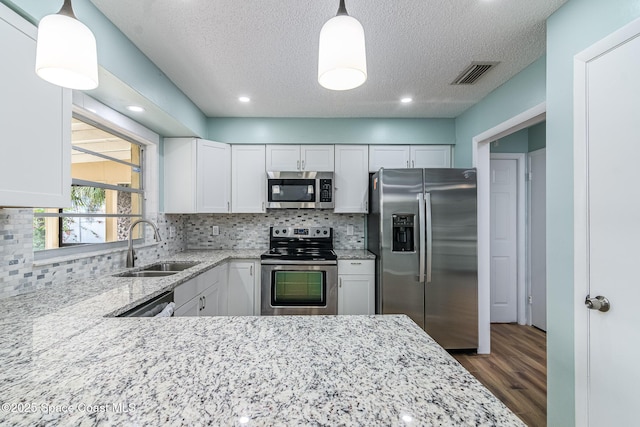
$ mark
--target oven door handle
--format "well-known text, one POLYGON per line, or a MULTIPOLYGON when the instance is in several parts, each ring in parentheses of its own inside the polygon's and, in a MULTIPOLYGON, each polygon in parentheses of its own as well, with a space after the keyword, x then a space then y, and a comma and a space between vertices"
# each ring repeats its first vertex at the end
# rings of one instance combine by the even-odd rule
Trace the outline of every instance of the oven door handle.
POLYGON ((261 265, 310 265, 308 266, 317 265, 337 265, 337 261, 335 260, 300 261, 294 260, 261 260, 261 265))

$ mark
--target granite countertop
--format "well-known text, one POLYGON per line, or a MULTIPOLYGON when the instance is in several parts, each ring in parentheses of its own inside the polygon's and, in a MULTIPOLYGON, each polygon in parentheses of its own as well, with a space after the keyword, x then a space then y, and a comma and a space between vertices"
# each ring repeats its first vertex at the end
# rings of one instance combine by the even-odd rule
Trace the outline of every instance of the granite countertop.
MULTIPOLYGON (((195 274, 190 269, 177 275, 155 279, 103 277, 85 281, 73 281, 54 288, 0 301, 0 366, 0 417, 3 425, 379 425, 525 425, 407 316, 315 316, 163 318, 124 318, 104 317, 124 310, 134 302, 173 287, 195 274)), ((200 261, 198 271, 203 271, 231 258, 257 258, 260 251, 192 251, 171 256, 171 260, 200 261)))
POLYGON ((375 260, 375 255, 367 250, 334 250, 339 260, 375 260))

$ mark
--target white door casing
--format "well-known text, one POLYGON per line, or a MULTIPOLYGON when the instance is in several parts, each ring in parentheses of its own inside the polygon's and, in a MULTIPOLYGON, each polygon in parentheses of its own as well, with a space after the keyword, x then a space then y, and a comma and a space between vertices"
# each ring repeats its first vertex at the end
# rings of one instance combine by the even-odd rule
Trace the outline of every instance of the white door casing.
POLYGON ((640 312, 636 306, 640 296, 640 288, 637 284, 637 264, 640 259, 640 224, 638 217, 640 199, 637 189, 637 164, 640 157, 640 123, 638 119, 640 86, 636 73, 640 68, 640 18, 632 22, 574 57, 574 302, 576 425, 637 425, 637 385, 640 380, 640 365, 636 361, 640 343, 640 312), (609 299, 611 308, 607 313, 585 308, 586 295, 593 297, 601 295, 609 299))
POLYGON ((517 322, 517 222, 517 161, 510 159, 499 159, 492 155, 491 164, 491 285, 491 322, 517 322))
POLYGON ((545 331, 547 330, 546 321, 546 148, 529 153, 529 234, 529 278, 531 301, 530 307, 531 311, 531 324, 545 331))

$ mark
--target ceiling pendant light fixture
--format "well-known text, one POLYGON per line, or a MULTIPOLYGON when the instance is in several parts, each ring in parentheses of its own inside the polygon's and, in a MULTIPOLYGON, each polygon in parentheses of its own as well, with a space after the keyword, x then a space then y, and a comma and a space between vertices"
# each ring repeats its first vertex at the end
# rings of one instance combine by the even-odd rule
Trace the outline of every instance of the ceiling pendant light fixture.
POLYGON ((340 5, 336 16, 325 23, 320 33, 319 49, 318 80, 323 87, 332 90, 347 90, 355 88, 363 84, 367 78, 365 42, 364 30, 359 21, 348 15, 345 6, 344 0, 340 0, 340 5))
POLYGON ((64 0, 64 4, 57 14, 48 15, 41 19, 38 28, 36 55, 36 74, 41 78, 56 85, 73 89, 84 90, 95 89, 98 85, 98 69, 96 45, 96 40, 90 29, 76 18, 71 5, 71 0, 64 0))

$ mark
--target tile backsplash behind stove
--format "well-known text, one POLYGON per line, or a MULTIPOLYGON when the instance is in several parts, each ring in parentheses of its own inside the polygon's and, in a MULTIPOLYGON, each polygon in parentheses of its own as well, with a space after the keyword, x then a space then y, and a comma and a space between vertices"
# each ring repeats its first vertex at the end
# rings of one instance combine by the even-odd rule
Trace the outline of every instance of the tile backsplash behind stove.
POLYGON ((185 219, 185 237, 187 249, 268 249, 269 226, 331 227, 334 229, 334 249, 365 249, 365 214, 336 214, 330 211, 318 210, 291 210, 271 210, 264 214, 210 214, 187 215, 185 219), (219 226, 219 235, 212 235, 213 226, 219 226), (353 226, 353 235, 348 235, 349 226, 353 226))

